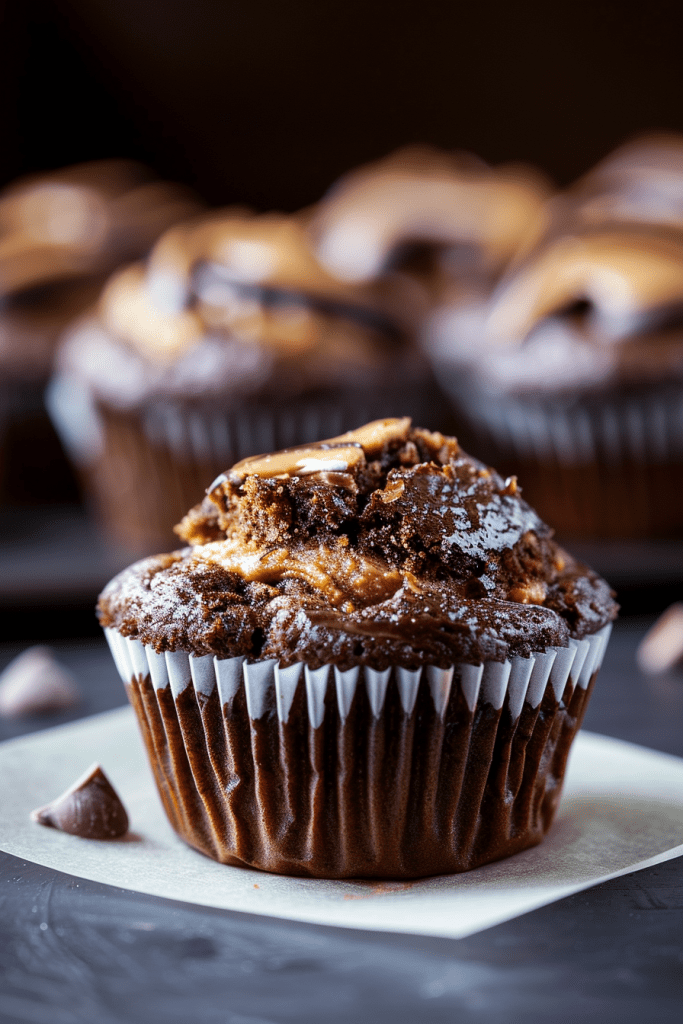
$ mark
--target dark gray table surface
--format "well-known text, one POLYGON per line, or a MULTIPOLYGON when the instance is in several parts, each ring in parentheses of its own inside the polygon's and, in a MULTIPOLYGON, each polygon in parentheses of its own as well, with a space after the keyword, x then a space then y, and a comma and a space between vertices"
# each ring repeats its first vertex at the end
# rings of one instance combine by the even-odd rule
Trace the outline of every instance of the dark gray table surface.
MULTIPOLYGON (((325 928, 171 902, 77 879, 0 853, 0 1021, 65 1024, 163 1021, 167 1024, 288 1024, 292 1022, 464 1022, 677 1022, 683 1015, 683 858, 620 878, 465 939, 449 940, 325 928)), ((673 673, 651 679, 640 676, 634 661, 635 648, 649 620, 627 619, 618 624, 585 723, 590 729, 683 756, 683 675, 673 673)), ((56 644, 58 655, 78 676, 86 698, 71 716, 0 724, 0 739, 120 705, 123 693, 102 642, 89 640, 56 644)), ((18 649, 17 644, 0 646, 0 668, 18 649)))
POLYGON ((0 507, 0 607, 60 600, 72 602, 82 599, 91 603, 108 580, 137 557, 151 552, 128 550, 107 539, 85 510, 75 505, 56 505, 52 507, 0 507))

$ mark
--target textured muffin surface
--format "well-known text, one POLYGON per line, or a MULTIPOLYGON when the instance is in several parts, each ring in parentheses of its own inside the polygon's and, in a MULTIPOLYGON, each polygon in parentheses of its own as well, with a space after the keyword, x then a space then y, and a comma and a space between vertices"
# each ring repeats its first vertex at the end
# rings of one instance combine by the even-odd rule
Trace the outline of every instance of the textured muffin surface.
POLYGON ((506 480, 463 452, 455 439, 415 428, 406 419, 380 421, 326 442, 243 461, 215 481, 201 505, 191 510, 176 530, 190 547, 143 560, 117 576, 102 593, 98 612, 102 623, 157 649, 276 660, 285 665, 301 660, 312 666, 333 662, 342 669, 362 664, 379 670, 395 664, 410 668, 524 656, 595 632, 617 615, 608 584, 557 547, 547 526, 522 499, 515 478, 506 480))

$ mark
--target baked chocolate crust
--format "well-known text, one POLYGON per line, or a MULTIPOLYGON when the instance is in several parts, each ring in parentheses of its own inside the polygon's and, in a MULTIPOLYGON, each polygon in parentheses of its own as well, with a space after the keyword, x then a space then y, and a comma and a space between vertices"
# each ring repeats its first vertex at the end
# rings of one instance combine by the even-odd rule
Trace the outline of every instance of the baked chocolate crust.
POLYGON ((97 610, 101 624, 162 651, 183 650, 193 654, 278 660, 284 666, 301 660, 313 668, 332 662, 342 670, 361 664, 381 671, 391 665, 414 669, 428 664, 446 667, 459 660, 474 663, 528 655, 596 632, 616 616, 617 608, 606 582, 558 548, 548 528, 522 499, 515 478, 506 480, 462 451, 455 439, 415 428, 405 419, 379 421, 330 441, 244 461, 213 483, 203 503, 188 514, 176 531, 191 547, 143 560, 117 576, 102 593, 97 610))

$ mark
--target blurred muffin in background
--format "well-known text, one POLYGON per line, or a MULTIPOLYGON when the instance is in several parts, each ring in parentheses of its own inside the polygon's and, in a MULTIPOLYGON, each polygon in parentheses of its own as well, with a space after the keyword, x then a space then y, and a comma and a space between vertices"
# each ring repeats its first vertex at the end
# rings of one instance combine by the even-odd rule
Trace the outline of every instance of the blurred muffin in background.
POLYGON ((131 161, 109 159, 21 179, 0 192, 0 450, 11 440, 13 467, 7 466, 9 495, 38 469, 49 471, 58 450, 56 438, 53 445, 42 403, 42 390, 50 374, 56 341, 67 325, 94 302, 107 275, 121 263, 144 254, 162 231, 200 208, 196 199, 182 186, 160 182, 147 169, 131 161), (35 462, 42 457, 44 466, 35 462))
MULTIPOLYGON (((492 168, 471 153, 442 151, 428 146, 408 146, 342 177, 311 213, 307 224, 322 263, 348 281, 379 282, 389 275, 404 282, 419 345, 433 358, 431 337, 425 340, 425 323, 431 322, 435 310, 446 309, 448 316, 448 347, 462 345, 468 350, 480 336, 488 297, 506 267, 548 229, 548 199, 552 194, 551 184, 538 170, 518 163, 492 168)), ((477 447, 455 405, 445 428, 477 447)))
POLYGON ((376 162, 354 170, 339 180, 312 212, 309 225, 321 261, 336 275, 351 282, 378 279, 389 271, 399 271, 420 283, 426 307, 448 295, 467 302, 486 294, 503 269, 523 245, 529 244, 545 228, 545 202, 551 191, 549 183, 537 170, 517 163, 493 168, 468 152, 446 152, 426 146, 405 147, 376 162))
POLYGON ((491 297, 480 333, 467 344, 455 344, 444 312, 430 324, 432 349, 440 379, 478 440, 477 449, 484 459, 495 457, 503 470, 518 472, 526 499, 566 537, 603 538, 675 537, 683 534, 683 509, 679 500, 683 482, 683 232, 641 222, 608 221, 588 226, 578 214, 560 230, 556 229, 504 276, 491 297))
POLYGON ((304 226, 294 217, 229 209, 192 219, 163 235, 145 263, 135 263, 116 273, 107 284, 94 314, 81 321, 66 337, 49 397, 53 417, 90 487, 104 523, 121 540, 140 550, 171 540, 173 527, 187 507, 199 502, 211 480, 233 462, 258 453, 336 435, 362 421, 402 412, 433 422, 433 379, 426 362, 410 342, 404 291, 385 281, 378 285, 351 285, 325 270, 314 255, 304 226))
POLYGON ((566 195, 566 201, 581 222, 590 225, 608 222, 642 223, 649 226, 659 225, 683 229, 683 136, 675 133, 648 133, 629 141, 610 154, 579 180, 566 195))

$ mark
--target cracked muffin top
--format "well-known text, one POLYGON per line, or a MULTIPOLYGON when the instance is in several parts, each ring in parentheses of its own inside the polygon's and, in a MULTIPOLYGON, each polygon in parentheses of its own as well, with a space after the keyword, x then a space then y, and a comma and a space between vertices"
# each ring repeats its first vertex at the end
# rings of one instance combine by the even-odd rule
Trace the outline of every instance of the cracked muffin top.
POLYGON ((617 607, 606 581, 562 550, 552 539, 552 531, 523 500, 515 477, 505 479, 461 450, 456 439, 416 428, 406 418, 376 421, 335 439, 241 461, 212 483, 203 502, 191 510, 175 530, 188 546, 172 553, 145 558, 118 575, 105 589, 97 605, 100 622, 159 650, 184 650, 196 655, 276 659, 284 665, 303 660, 313 668, 332 662, 342 670, 361 664, 380 670, 396 664, 412 670, 426 663, 446 667, 457 660, 473 663, 524 656, 592 634, 616 617, 617 607))

